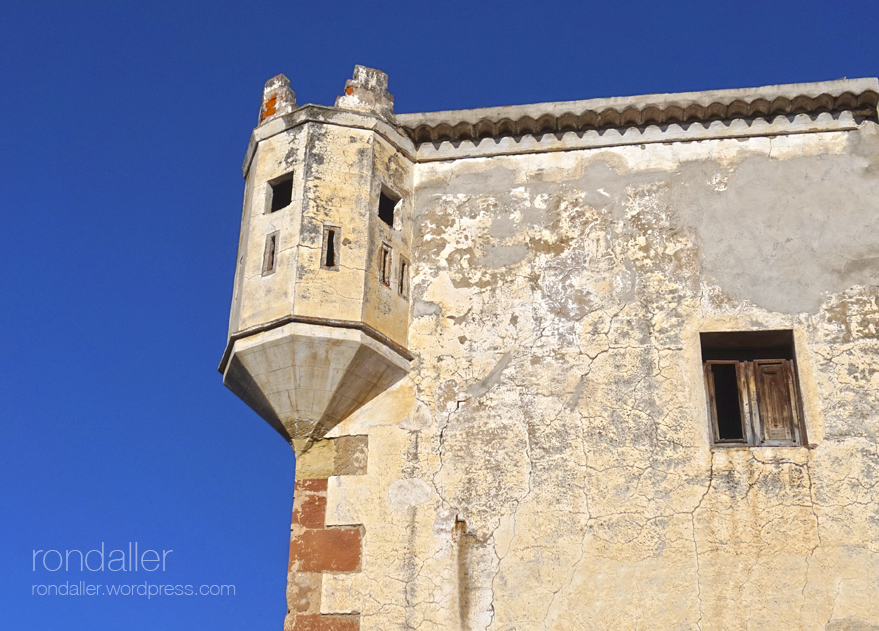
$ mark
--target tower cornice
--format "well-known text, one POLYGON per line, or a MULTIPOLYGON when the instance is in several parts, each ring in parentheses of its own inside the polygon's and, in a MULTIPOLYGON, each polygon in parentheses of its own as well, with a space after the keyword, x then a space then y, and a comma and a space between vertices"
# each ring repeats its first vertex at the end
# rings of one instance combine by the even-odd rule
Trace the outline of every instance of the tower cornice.
POLYGON ((262 141, 307 123, 312 123, 372 131, 387 140, 401 154, 413 162, 416 151, 415 145, 402 128, 392 125, 379 115, 370 113, 312 104, 306 104, 288 114, 278 116, 256 127, 251 135, 242 168, 243 176, 247 178, 258 144, 262 141))

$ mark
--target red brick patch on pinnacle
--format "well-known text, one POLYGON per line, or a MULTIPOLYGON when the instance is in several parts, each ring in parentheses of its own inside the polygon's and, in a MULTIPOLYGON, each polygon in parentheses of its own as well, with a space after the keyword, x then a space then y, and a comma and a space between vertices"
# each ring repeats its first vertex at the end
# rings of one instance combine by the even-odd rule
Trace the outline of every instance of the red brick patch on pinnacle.
POLYGON ((291 545, 291 562, 300 561, 299 571, 308 572, 353 572, 359 570, 361 554, 361 531, 357 528, 330 528, 324 529, 306 530, 294 539, 291 545))
POLYGON ((308 615, 301 615, 297 617, 294 629, 296 631, 359 631, 360 627, 360 616, 308 615))
POLYGON ((277 94, 274 94, 266 101, 263 116, 262 114, 261 121, 268 117, 276 113, 276 109, 275 107, 277 100, 277 94))

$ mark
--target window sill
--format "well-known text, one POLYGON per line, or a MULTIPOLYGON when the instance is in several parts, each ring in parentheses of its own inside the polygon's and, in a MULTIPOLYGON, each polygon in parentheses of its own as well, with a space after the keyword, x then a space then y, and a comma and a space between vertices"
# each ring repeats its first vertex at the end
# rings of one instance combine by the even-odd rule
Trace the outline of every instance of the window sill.
POLYGON ((758 445, 736 444, 711 444, 710 446, 711 450, 742 450, 765 449, 797 449, 810 450, 818 446, 813 444, 803 445, 758 445))

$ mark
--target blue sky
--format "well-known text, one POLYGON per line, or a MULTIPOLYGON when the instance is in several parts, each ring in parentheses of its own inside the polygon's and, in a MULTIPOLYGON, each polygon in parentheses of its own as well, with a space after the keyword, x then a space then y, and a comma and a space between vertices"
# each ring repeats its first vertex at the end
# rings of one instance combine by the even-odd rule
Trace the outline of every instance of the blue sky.
POLYGON ((5 3, 0 21, 1 208, 6 219, 0 234, 0 430, 0 610, 4 628, 80 630, 279 629, 285 612, 284 590, 293 484, 293 453, 278 435, 223 387, 216 369, 224 347, 243 192, 240 164, 259 109, 262 84, 279 71, 289 75, 299 103, 332 104, 357 63, 387 71, 398 112, 444 109, 875 76, 879 73, 879 6, 874 1, 780 2, 435 2, 213 2, 5 3), (171 550, 163 572, 33 571, 33 550, 125 549, 136 540, 142 549, 171 550), (234 584, 235 596, 32 596, 34 584, 234 584))

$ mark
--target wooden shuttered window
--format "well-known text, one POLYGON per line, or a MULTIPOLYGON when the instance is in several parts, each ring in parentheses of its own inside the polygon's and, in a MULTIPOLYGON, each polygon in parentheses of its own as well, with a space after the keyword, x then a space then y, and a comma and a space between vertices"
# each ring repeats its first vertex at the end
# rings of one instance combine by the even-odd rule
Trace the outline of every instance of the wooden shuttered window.
POLYGON ((788 360, 757 360, 752 363, 754 387, 759 415, 759 440, 764 444, 797 442, 799 422, 797 411, 797 404, 792 362, 788 360))
POLYGON ((706 387, 714 443, 720 445, 791 445, 800 444, 800 418, 793 362, 787 359, 746 361, 732 360, 712 360, 704 362, 706 387))

